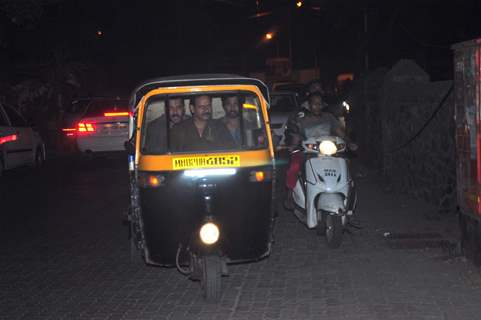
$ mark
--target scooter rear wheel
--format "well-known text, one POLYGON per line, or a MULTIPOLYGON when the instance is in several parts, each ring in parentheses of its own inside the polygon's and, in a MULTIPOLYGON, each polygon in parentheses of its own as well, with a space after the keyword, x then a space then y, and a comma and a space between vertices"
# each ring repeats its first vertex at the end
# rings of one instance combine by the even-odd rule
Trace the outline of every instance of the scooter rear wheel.
POLYGON ((326 228, 325 229, 326 239, 328 247, 334 249, 339 248, 342 242, 343 230, 342 222, 340 216, 336 215, 326 214, 325 219, 325 224, 326 228))

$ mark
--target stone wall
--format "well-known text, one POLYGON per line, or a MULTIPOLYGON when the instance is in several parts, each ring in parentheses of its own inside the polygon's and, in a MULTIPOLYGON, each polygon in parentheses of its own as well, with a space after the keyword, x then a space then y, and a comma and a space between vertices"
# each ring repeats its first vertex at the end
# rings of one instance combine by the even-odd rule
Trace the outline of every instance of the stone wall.
POLYGON ((371 98, 367 95, 367 103, 379 113, 375 115, 364 109, 364 116, 360 118, 369 123, 368 130, 360 131, 359 141, 361 147, 371 151, 378 150, 374 155, 360 157, 364 162, 371 166, 381 169, 389 185, 396 191, 408 194, 435 204, 443 212, 453 211, 456 206, 455 143, 454 110, 453 93, 448 94, 452 85, 452 81, 436 82, 431 82, 428 75, 418 66, 410 60, 401 60, 390 70, 384 74, 380 85, 375 85, 377 89, 371 98), (419 136, 409 142, 419 131, 439 106, 444 97, 446 99, 436 115, 419 136))
POLYGON ((380 94, 384 79, 387 70, 383 69, 379 69, 371 73, 365 77, 354 83, 351 91, 347 100, 353 107, 348 119, 349 125, 350 133, 353 138, 360 146, 358 154, 362 161, 372 167, 381 168, 383 160, 380 144, 382 140, 380 102, 380 94))

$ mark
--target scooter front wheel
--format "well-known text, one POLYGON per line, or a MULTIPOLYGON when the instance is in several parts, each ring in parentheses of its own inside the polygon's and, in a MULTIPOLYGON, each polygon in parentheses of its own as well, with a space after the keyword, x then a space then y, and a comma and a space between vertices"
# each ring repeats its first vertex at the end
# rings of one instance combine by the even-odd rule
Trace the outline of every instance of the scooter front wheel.
POLYGON ((336 215, 326 214, 325 219, 325 231, 326 239, 328 247, 334 249, 339 248, 342 242, 343 230, 342 221, 340 216, 336 215))
POLYGON ((316 233, 320 236, 325 236, 326 234, 326 219, 325 217, 327 214, 321 211, 318 211, 318 223, 316 229, 316 233))
POLYGON ((221 292, 221 275, 222 277, 221 268, 221 262, 220 257, 216 256, 206 256, 202 258, 202 273, 201 284, 204 294, 205 299, 210 302, 216 302, 220 300, 221 292))

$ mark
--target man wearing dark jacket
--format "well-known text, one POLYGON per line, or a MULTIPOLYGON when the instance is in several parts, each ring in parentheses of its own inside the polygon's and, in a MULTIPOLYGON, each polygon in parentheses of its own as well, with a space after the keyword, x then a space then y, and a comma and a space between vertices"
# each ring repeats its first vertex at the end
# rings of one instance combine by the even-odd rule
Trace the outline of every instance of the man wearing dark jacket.
POLYGON ((235 145, 234 141, 229 131, 223 123, 212 119, 212 98, 207 95, 200 95, 192 98, 190 107, 193 117, 172 128, 171 144, 173 151, 205 151, 229 149, 233 149, 235 145))
MULTIPOLYGON (((162 115, 148 124, 147 128, 147 132, 145 145, 148 152, 156 154, 165 153, 167 150, 167 131, 166 124, 167 120, 165 114, 162 115)), ((188 118, 185 113, 185 109, 183 99, 180 97, 172 97, 167 102, 169 117, 169 130, 175 126, 188 118)))
MULTIPOLYGON (((288 150, 292 151, 299 147, 302 141, 309 137, 334 136, 345 138, 345 134, 341 123, 330 113, 323 111, 326 106, 319 91, 309 94, 308 108, 304 108, 300 111, 290 117, 287 122, 286 137, 289 142, 288 150)), ((292 207, 290 195, 296 184, 298 174, 305 159, 303 152, 296 152, 291 155, 289 167, 286 173, 286 186, 288 190, 288 198, 285 204, 288 209, 292 207)))

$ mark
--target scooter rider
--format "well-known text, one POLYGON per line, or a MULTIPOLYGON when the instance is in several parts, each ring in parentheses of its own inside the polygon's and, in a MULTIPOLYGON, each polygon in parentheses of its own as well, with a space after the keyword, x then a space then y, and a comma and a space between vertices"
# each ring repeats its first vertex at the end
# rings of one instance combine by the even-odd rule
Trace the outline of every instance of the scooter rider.
POLYGON ((315 80, 310 82, 307 86, 307 90, 305 93, 305 98, 304 96, 305 101, 301 104, 301 108, 308 109, 309 107, 309 95, 313 93, 318 93, 322 95, 320 96, 325 96, 325 91, 323 87, 321 82, 319 80, 315 80))
POLYGON ((321 92, 314 92, 309 95, 308 108, 303 108, 288 119, 286 131, 285 135, 289 144, 289 150, 291 154, 289 167, 286 173, 286 186, 288 190, 288 196, 285 207, 292 208, 291 194, 296 184, 298 174, 305 159, 303 152, 293 152, 299 148, 302 141, 307 138, 310 128, 316 128, 316 135, 337 136, 345 139, 345 133, 342 124, 330 113, 323 111, 328 106, 323 100, 321 92))

